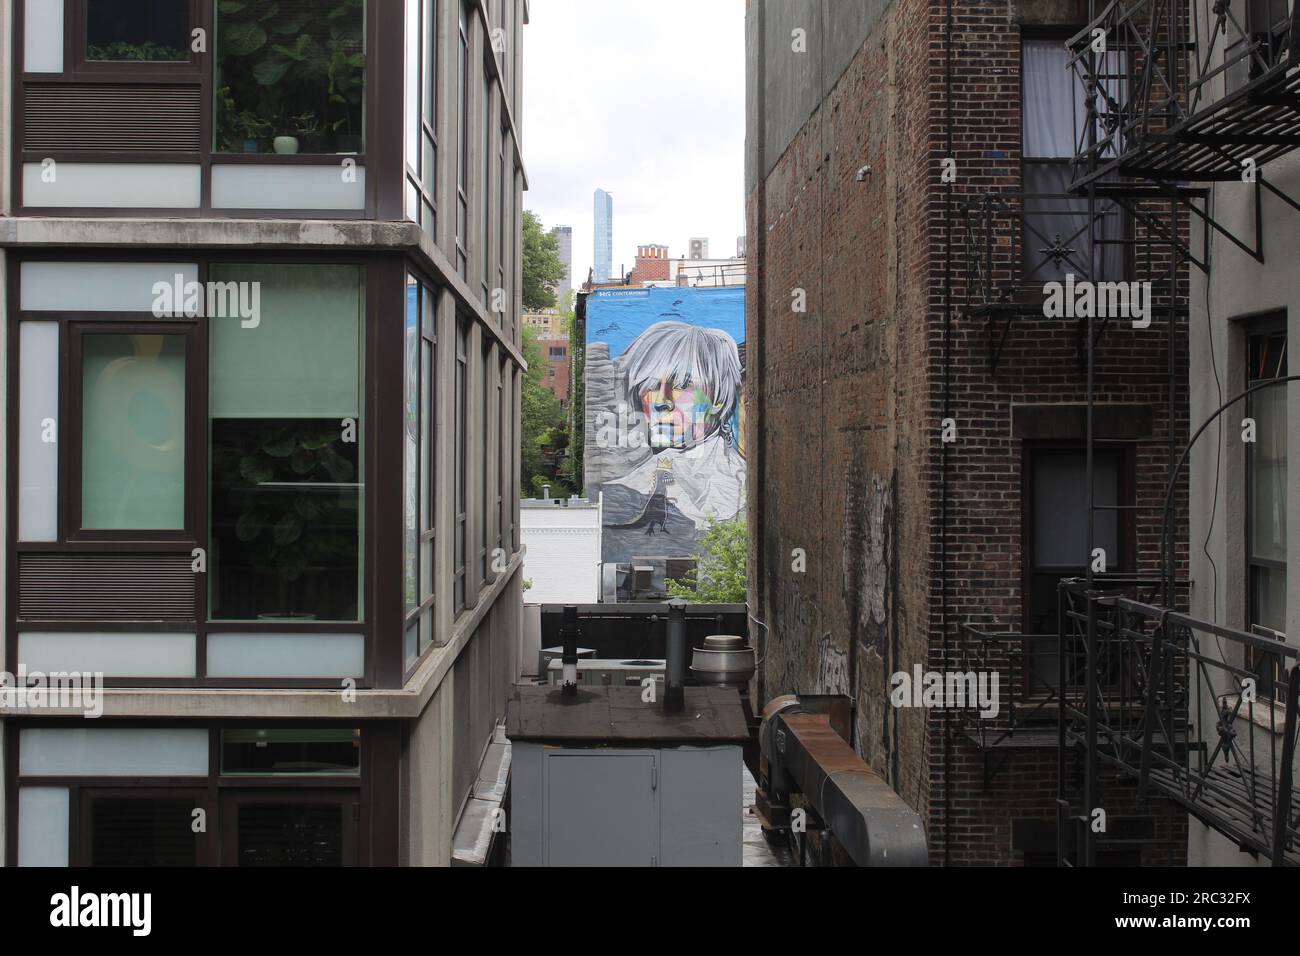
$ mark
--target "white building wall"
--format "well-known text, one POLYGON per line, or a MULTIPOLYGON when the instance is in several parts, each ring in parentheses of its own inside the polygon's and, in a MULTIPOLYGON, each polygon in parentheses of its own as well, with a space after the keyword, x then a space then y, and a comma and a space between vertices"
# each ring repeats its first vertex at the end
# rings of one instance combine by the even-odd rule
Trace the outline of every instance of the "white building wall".
POLYGON ((521 508, 522 542, 525 548, 523 577, 532 584, 523 594, 528 604, 566 603, 596 603, 599 598, 600 570, 600 510, 597 504, 530 506, 526 501, 521 508))
MULTIPOLYGON (((1222 403, 1245 389, 1247 335, 1245 321, 1274 311, 1286 311, 1288 343, 1300 340, 1300 275, 1296 270, 1296 251, 1300 246, 1300 213, 1265 190, 1262 197, 1263 263, 1259 263, 1221 236, 1212 236, 1210 273, 1190 267, 1189 394, 1191 427, 1194 432, 1222 403)), ((1246 470, 1241 424, 1246 413, 1244 400, 1230 407, 1196 444, 1189 461, 1191 615, 1244 630, 1249 614, 1245 546, 1246 470)), ((1287 488, 1287 642, 1300 646, 1300 383, 1287 384, 1288 471, 1287 488)), ((1214 183, 1210 202, 1216 220, 1250 245, 1254 238, 1254 186, 1243 183, 1214 183)), ((1251 865, 1252 858, 1193 818, 1189 822, 1189 865, 1251 865)), ((1292 152, 1261 169, 1269 182, 1293 198, 1300 198, 1300 152, 1292 152)), ((1193 219, 1192 249, 1202 251, 1203 234, 1199 223, 1193 219)), ((1300 362, 1289 356, 1288 374, 1300 374, 1300 362)), ((1212 747, 1215 739, 1212 725, 1206 729, 1212 747)), ((1256 747, 1268 738, 1256 731, 1256 747)))

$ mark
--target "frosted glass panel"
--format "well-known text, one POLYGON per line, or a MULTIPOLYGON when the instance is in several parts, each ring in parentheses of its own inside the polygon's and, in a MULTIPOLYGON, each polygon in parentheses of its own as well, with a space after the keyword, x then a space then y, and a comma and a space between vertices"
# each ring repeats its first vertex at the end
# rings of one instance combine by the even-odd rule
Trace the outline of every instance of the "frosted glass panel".
POLYGON ((185 375, 185 338, 179 335, 88 334, 83 337, 82 526, 89 529, 182 529, 184 525, 185 375))
POLYGON ((259 282, 260 316, 255 326, 231 318, 211 322, 211 417, 216 418, 332 418, 357 417, 359 409, 359 380, 363 298, 361 270, 356 266, 267 265, 214 265, 211 270, 212 281, 259 282))
POLYGON ((201 167, 196 164, 169 163, 151 164, 81 163, 62 161, 58 163, 56 179, 48 182, 39 163, 24 163, 23 168, 23 202, 28 207, 191 209, 201 206, 201 167))
POLYGON ((357 210, 365 207, 365 168, 359 165, 345 167, 342 159, 338 165, 282 165, 214 164, 212 168, 212 206, 221 209, 311 209, 318 210, 337 209, 357 210))
POLYGON ((207 640, 207 674, 212 677, 266 677, 329 678, 362 677, 364 668, 364 640, 361 634, 276 634, 254 633, 209 633, 207 640))
POLYGON ((184 282, 197 281, 198 264, 187 263, 24 262, 21 267, 21 308, 26 311, 131 311, 152 313, 156 297, 153 291, 155 283, 164 282, 174 286, 178 274, 184 282))
POLYGON ((18 525, 19 541, 54 541, 57 537, 57 442, 43 440, 57 438, 59 333, 57 324, 52 322, 25 322, 20 324, 19 416, 19 508, 18 525))
POLYGON ((21 787, 18 793, 18 866, 23 867, 62 867, 68 865, 70 796, 68 789, 51 787, 21 787))
POLYGON ((63 69, 64 27, 64 0, 26 0, 24 8, 24 70, 31 73, 61 73, 63 69))
POLYGON ((79 728, 33 728, 20 731, 19 754, 19 774, 26 776, 208 776, 208 731, 201 728, 79 728))
POLYGON ((29 671, 56 672, 101 672, 106 677, 148 678, 155 677, 191 678, 196 676, 196 635, 181 633, 156 633, 28 632, 19 634, 18 659, 29 671))

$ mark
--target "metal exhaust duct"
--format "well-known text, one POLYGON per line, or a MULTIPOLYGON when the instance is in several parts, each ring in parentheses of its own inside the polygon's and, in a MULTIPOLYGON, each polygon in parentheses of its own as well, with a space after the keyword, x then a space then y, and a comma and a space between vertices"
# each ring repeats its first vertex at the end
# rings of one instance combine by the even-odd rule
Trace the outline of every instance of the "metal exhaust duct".
POLYGON ((578 624, 577 605, 566 605, 563 610, 563 615, 560 633, 562 648, 562 674, 561 693, 562 697, 575 697, 578 691, 577 680, 578 646, 581 632, 578 624))
POLYGON ((669 609, 667 629, 664 704, 664 713, 684 711, 684 687, 686 667, 686 602, 680 599, 676 599, 668 603, 669 609))

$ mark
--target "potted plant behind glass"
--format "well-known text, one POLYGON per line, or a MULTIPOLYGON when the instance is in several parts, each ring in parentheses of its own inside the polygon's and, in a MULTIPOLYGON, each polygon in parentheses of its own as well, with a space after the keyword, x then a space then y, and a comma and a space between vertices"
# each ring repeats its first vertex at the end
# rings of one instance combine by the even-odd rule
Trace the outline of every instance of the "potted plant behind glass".
POLYGON ((248 566, 272 586, 276 596, 274 610, 257 612, 257 620, 289 622, 314 620, 317 614, 303 610, 302 580, 309 570, 330 569, 356 552, 356 538, 345 529, 357 527, 356 501, 333 493, 339 483, 355 482, 356 467, 335 449, 340 439, 338 427, 321 422, 299 421, 272 428, 246 431, 225 441, 213 442, 214 493, 227 494, 236 515, 233 534, 248 566))

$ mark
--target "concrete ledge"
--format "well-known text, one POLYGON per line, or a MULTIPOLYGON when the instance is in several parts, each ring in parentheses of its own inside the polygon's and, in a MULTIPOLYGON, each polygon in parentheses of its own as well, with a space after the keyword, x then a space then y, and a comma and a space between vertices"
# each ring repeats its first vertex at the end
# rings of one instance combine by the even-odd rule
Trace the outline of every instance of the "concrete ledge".
MULTIPOLYGON (((102 718, 180 720, 195 719, 376 720, 412 720, 419 717, 491 608, 521 571, 522 553, 516 553, 510 565, 475 608, 458 620, 448 641, 429 652, 421 666, 401 689, 356 689, 354 700, 344 700, 342 683, 338 689, 211 688, 104 688, 102 718)), ((0 706, 0 717, 22 717, 39 719, 81 717, 82 710, 46 708, 35 710, 0 706)))
POLYGON ((485 866, 491 857, 496 834, 494 812, 501 807, 506 795, 511 762, 511 746, 504 734, 504 725, 497 724, 492 742, 483 757, 472 793, 462 812, 453 836, 451 866, 485 866))
POLYGON ((305 250, 347 252, 401 251, 414 254, 455 293, 462 310, 473 315, 522 370, 528 369, 521 348, 506 339, 470 284, 465 281, 442 251, 418 225, 408 221, 192 218, 113 218, 17 217, 0 219, 0 248, 43 249, 131 249, 140 252, 151 249, 210 251, 235 250, 305 250))
POLYGON ((312 248, 344 250, 420 250, 423 233, 417 224, 405 221, 186 218, 75 218, 20 217, 0 219, 0 246, 31 248, 122 248, 267 249, 293 249, 312 248))

